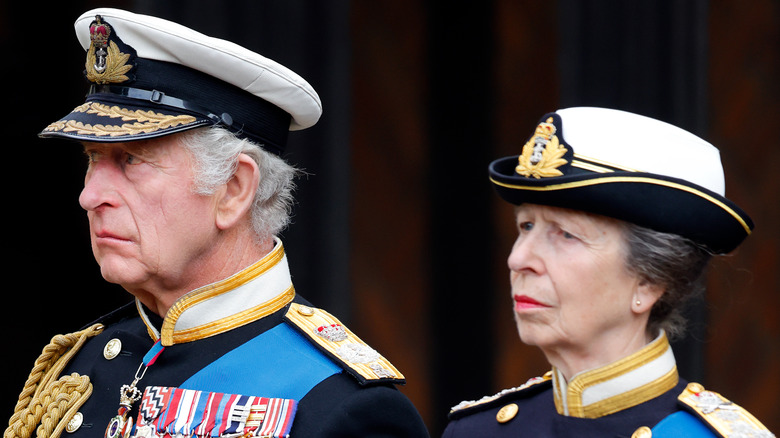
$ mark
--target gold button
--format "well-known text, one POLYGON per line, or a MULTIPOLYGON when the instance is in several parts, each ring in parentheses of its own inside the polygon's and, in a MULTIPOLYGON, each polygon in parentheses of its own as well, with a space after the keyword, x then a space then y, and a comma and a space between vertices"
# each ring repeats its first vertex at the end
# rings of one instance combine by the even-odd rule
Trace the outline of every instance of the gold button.
POLYGON ((698 383, 692 382, 687 385, 686 389, 690 392, 696 394, 698 394, 704 391, 704 387, 700 384, 698 383))
POLYGON ((632 434, 631 438, 651 438, 652 436, 652 432, 650 428, 646 426, 643 426, 639 428, 632 434))
POLYGON ((73 433, 77 431, 81 426, 83 422, 83 416, 81 412, 76 412, 69 422, 67 423, 66 428, 67 433, 73 433))
POLYGON ((105 346, 103 351, 104 359, 111 360, 117 357, 121 351, 122 345, 121 341, 116 338, 109 340, 105 346))
POLYGON ((298 311, 300 315, 307 316, 311 316, 314 314, 314 310, 310 307, 308 306, 302 305, 298 307, 298 311))
POLYGON ((516 415, 518 411, 518 406, 513 403, 505 406, 500 409, 497 414, 496 418, 499 423, 505 423, 513 419, 516 415))

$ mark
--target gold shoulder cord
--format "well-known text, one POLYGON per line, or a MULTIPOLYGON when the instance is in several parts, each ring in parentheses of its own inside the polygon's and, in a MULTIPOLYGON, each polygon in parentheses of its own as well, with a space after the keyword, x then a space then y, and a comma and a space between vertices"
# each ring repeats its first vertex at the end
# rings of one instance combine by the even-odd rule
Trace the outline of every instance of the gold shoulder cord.
POLYGON ((38 438, 58 438, 68 422, 93 392, 88 376, 81 376, 75 373, 56 379, 70 360, 88 339, 102 332, 103 328, 102 324, 96 324, 82 331, 66 335, 56 335, 38 357, 21 393, 3 438, 30 438, 35 431, 38 438))

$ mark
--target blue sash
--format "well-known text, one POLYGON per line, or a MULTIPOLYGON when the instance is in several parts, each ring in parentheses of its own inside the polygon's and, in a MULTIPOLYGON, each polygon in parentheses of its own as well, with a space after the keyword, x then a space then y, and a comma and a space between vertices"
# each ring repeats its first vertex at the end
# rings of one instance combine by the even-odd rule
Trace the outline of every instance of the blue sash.
POLYGON ((715 438, 719 435, 714 434, 702 421, 685 411, 679 411, 668 416, 652 428, 652 438, 715 438))
POLYGON ((184 382, 179 388, 212 392, 257 395, 265 397, 291 399, 299 401, 316 385, 331 376, 342 371, 341 367, 337 365, 315 347, 293 328, 283 322, 226 354, 199 371, 184 382))

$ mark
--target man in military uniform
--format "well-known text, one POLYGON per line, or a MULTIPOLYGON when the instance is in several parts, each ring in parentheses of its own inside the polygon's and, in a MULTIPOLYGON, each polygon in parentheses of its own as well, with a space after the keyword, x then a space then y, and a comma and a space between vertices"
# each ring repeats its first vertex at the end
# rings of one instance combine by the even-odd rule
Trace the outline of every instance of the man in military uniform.
POLYGON ((80 141, 90 162, 79 202, 88 213, 93 253, 106 280, 123 286, 136 300, 75 333, 54 337, 36 362, 11 418, 5 437, 58 436, 66 431, 75 437, 240 436, 357 437, 378 436, 423 437, 428 435, 416 408, 394 387, 405 379, 395 367, 330 314, 307 303, 293 287, 282 243, 275 235, 287 224, 295 169, 281 159, 288 131, 307 128, 317 122, 322 111, 318 96, 305 80, 280 64, 227 41, 211 38, 169 21, 113 9, 98 9, 83 14, 75 23, 77 36, 87 55, 85 75, 91 84, 85 103, 43 130, 41 136, 80 141))

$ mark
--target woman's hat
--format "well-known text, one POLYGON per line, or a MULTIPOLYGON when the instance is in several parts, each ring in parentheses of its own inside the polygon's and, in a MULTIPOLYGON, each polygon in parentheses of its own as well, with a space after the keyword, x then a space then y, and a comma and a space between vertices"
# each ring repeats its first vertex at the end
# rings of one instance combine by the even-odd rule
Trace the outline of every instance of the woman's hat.
POLYGON ((588 107, 574 107, 544 115, 519 155, 494 160, 489 167, 490 179, 501 197, 512 204, 531 203, 581 210, 618 219, 658 231, 677 234, 690 239, 717 254, 728 253, 737 247, 752 231, 753 223, 749 216, 734 203, 725 198, 725 180, 718 149, 695 135, 669 124, 651 118, 617 110, 588 107))
POLYGON ((297 74, 276 62, 228 41, 212 38, 175 23, 158 18, 110 8, 100 8, 85 13, 75 21, 76 36, 86 52, 85 75, 91 85, 84 103, 60 120, 51 124, 40 133, 41 137, 63 137, 82 141, 105 142, 121 142, 157 137, 199 127, 219 124, 240 136, 253 140, 277 155, 284 150, 288 131, 306 128, 316 123, 322 112, 321 100, 311 86, 297 74))

